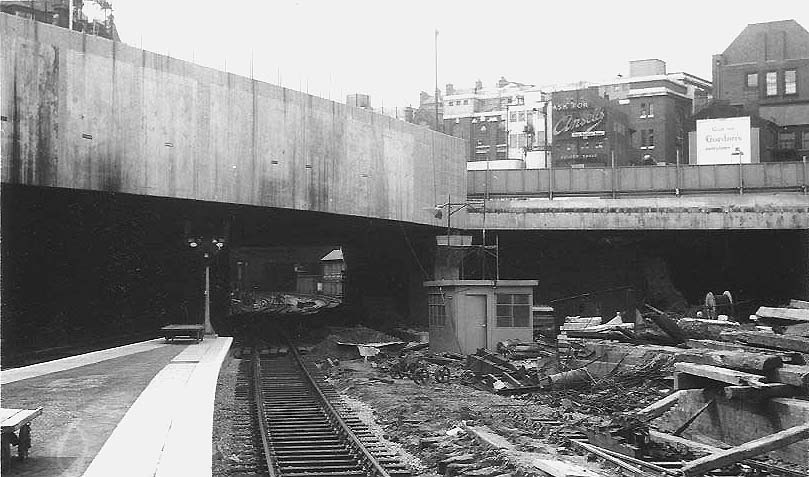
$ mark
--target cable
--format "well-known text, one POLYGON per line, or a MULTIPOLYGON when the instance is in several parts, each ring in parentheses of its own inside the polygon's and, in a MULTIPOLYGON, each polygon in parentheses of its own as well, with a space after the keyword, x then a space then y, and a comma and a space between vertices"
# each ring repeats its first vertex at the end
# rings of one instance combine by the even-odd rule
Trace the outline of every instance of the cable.
POLYGON ((399 225, 402 231, 402 233, 409 248, 419 267, 421 270, 425 280, 430 280, 430 275, 426 271, 421 262, 409 238, 403 225, 400 223, 399 225))

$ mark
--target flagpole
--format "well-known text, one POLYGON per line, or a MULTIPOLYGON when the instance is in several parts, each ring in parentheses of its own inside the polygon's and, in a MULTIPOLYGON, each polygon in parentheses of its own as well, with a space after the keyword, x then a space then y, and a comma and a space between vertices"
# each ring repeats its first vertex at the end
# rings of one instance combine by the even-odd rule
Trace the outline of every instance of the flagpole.
POLYGON ((435 106, 435 131, 443 131, 442 124, 439 130, 439 109, 438 104, 439 98, 438 75, 438 62, 437 41, 439 32, 436 28, 435 33, 434 45, 435 59, 435 96, 434 100, 435 106))

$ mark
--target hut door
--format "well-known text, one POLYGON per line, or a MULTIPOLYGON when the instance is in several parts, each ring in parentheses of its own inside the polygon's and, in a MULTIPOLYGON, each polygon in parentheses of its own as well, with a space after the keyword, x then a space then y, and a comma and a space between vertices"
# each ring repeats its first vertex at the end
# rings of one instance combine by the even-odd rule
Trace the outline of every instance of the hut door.
POLYGON ((462 331, 463 337, 463 341, 466 353, 474 353, 479 348, 487 348, 487 295, 467 295, 463 297, 465 306, 463 323, 466 323, 462 331))

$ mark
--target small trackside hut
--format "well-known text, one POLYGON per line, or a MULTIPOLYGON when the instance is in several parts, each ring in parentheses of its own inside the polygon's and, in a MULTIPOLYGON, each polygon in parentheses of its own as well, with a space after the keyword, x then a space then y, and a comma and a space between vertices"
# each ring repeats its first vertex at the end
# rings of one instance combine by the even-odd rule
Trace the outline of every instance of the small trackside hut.
POLYGON ((532 313, 534 288, 539 283, 535 280, 437 280, 424 282, 427 292, 430 341, 430 351, 435 352, 452 352, 466 354, 474 353, 480 348, 495 349, 498 342, 511 339, 526 342, 533 341, 533 320, 532 313))

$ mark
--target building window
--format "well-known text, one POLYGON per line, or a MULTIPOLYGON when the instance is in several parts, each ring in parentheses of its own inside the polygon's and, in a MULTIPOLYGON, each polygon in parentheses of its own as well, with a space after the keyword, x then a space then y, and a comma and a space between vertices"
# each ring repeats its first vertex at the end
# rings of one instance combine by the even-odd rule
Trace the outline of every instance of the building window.
POLYGON ((641 144, 640 149, 654 149, 654 129, 641 129, 641 144))
POLYGON ((654 117, 654 112, 653 103, 649 103, 648 106, 648 112, 647 117, 651 118, 654 117))
POLYGON ((647 116, 648 110, 647 103, 641 103, 640 116, 640 118, 644 118, 647 116))
POLYGON ((467 105, 469 104, 469 100, 467 99, 465 100, 463 100, 463 105, 467 105))
POLYGON ((778 149, 785 150, 795 149, 795 132, 782 132, 778 134, 778 149))
POLYGON ((785 70, 784 73, 784 95, 792 95, 797 94, 797 70, 785 70))
POLYGON ((519 111, 518 114, 518 120, 521 121, 525 121, 525 112, 523 111, 519 111))
POLYGON ((446 327, 446 308, 443 294, 428 294, 428 309, 429 327, 446 327))
POLYGON ((802 145, 801 149, 809 151, 809 131, 804 131, 802 134, 802 145))
POLYGON ((516 122, 517 120, 517 113, 515 112, 511 112, 510 115, 510 121, 512 122, 516 122))
POLYGON ((766 72, 766 96, 777 96, 777 72, 766 72))
POLYGON ((498 328, 511 327, 525 328, 530 327, 530 300, 528 294, 496 294, 497 301, 496 310, 497 308, 496 325, 498 328))
POLYGON ((749 88, 758 88, 758 73, 747 73, 746 76, 746 86, 749 88))

